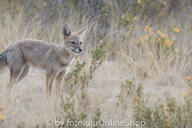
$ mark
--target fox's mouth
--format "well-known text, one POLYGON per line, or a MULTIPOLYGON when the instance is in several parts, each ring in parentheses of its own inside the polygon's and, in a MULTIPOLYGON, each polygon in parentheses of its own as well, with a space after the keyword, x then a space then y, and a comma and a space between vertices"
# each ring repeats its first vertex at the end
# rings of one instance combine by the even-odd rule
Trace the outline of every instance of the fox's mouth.
POLYGON ((77 51, 74 49, 71 50, 76 53, 80 53, 82 51, 77 51))
POLYGON ((76 48, 76 49, 72 47, 69 47, 70 50, 74 52, 79 54, 80 52, 81 54, 82 50, 81 48, 76 48))

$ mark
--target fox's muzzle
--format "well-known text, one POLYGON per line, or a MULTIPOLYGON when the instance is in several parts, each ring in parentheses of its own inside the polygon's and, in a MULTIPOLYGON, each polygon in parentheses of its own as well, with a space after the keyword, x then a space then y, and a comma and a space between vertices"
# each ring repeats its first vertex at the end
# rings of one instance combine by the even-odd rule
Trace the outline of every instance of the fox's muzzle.
POLYGON ((73 52, 77 53, 81 53, 82 51, 82 49, 72 49, 73 52))

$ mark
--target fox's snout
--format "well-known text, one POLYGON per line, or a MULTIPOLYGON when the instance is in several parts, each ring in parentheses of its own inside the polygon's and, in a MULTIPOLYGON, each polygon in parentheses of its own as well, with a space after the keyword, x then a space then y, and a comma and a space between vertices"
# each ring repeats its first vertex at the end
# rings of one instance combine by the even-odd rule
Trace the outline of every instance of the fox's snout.
POLYGON ((81 47, 80 49, 76 49, 76 52, 81 53, 82 51, 81 47))
POLYGON ((75 50, 77 53, 81 53, 83 51, 83 47, 82 44, 78 44, 75 46, 75 50))
POLYGON ((76 53, 80 53, 84 50, 81 48, 75 48, 71 47, 70 49, 74 52, 76 53))

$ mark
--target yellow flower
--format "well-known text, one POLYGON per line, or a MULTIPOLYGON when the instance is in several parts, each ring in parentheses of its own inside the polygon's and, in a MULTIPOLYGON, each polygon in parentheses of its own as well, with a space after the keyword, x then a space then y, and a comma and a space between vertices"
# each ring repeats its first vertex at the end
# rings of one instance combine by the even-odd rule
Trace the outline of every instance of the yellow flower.
POLYGON ((168 34, 163 33, 159 30, 157 30, 157 34, 161 37, 165 39, 169 38, 168 37, 168 34))
POLYGON ((185 92, 184 91, 183 96, 187 96, 187 92, 185 92))
POLYGON ((168 35, 167 34, 163 34, 162 37, 166 39, 168 38, 168 35))
POLYGON ((152 30, 153 29, 147 26, 145 26, 144 30, 147 32, 151 32, 152 30))
POLYGON ((164 111, 168 111, 168 107, 166 107, 165 106, 164 111))
POLYGON ((157 39, 160 43, 161 40, 162 39, 158 37, 157 39))
POLYGON ((188 81, 191 80, 191 76, 187 76, 184 78, 188 81))
POLYGON ((148 28, 150 27, 146 26, 144 28, 145 31, 148 31, 148 28))
POLYGON ((142 3, 142 0, 137 0, 137 3, 140 4, 142 3))
POLYGON ((133 20, 137 20, 138 18, 136 15, 133 19, 133 20))
POLYGON ((185 114, 185 117, 188 117, 189 115, 189 113, 187 111, 185 114))
POLYGON ((157 35, 158 33, 161 37, 162 33, 160 30, 159 30, 157 30, 157 35))
POLYGON ((143 39, 142 37, 138 37, 138 39, 136 41, 136 45, 140 45, 143 39))
POLYGON ((130 85, 132 82, 131 80, 127 80, 127 81, 130 85))
POLYGON ((148 30, 150 33, 152 30, 152 28, 149 27, 148 30))
POLYGON ((175 27, 174 29, 173 27, 173 31, 178 33, 180 30, 180 29, 175 27))
POLYGON ((121 84, 125 83, 124 82, 124 80, 120 80, 121 84))
POLYGON ((87 69, 84 67, 81 69, 84 71, 87 69))
POLYGON ((152 29, 149 33, 150 36, 153 36, 154 34, 154 32, 152 32, 152 29))
POLYGON ((137 95, 136 100, 140 100, 140 96, 139 98, 137 95))
POLYGON ((141 37, 139 37, 138 40, 141 41, 144 39, 141 37))
POLYGON ((187 89, 186 92, 189 93, 190 93, 190 89, 187 89))
POLYGON ((165 45, 169 48, 172 44, 170 40, 168 39, 166 39, 164 43, 165 43, 165 45))
POLYGON ((134 105, 137 105, 137 102, 135 100, 134 105))
POLYGON ((3 121, 5 119, 4 115, 0 114, 0 121, 3 121))
POLYGON ((140 40, 136 40, 136 45, 140 45, 140 40))
POLYGON ((163 5, 166 6, 167 4, 167 2, 165 1, 163 1, 163 5))

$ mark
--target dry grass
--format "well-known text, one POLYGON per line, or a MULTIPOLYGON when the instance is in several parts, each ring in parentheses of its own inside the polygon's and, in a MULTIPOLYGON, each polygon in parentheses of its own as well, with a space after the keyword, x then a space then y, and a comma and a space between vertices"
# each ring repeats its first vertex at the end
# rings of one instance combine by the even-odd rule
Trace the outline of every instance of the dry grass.
MULTIPOLYGON (((111 26, 110 30, 106 36, 101 42, 102 48, 105 52, 106 56, 101 64, 97 67, 93 74, 93 78, 87 77, 92 60, 91 53, 95 48, 95 39, 99 38, 95 32, 97 28, 94 27, 89 35, 93 34, 94 36, 90 39, 87 35, 86 46, 86 51, 75 60, 74 69, 78 60, 81 62, 86 62, 85 71, 80 71, 78 75, 83 77, 77 78, 79 84, 74 84, 73 78, 67 83, 63 84, 63 86, 71 84, 77 85, 73 88, 65 87, 69 90, 73 90, 75 94, 67 93, 63 90, 64 105, 69 104, 70 100, 74 100, 72 108, 74 108, 74 112, 70 108, 67 112, 64 107, 59 104, 62 102, 60 98, 54 97, 51 102, 47 102, 45 95, 45 77, 42 71, 32 69, 27 77, 15 86, 12 92, 12 101, 9 102, 4 91, 9 80, 9 73, 8 68, 0 73, 0 106, 4 107, 4 111, 0 111, 5 117, 4 121, 0 123, 0 127, 22 127, 35 127, 39 124, 39 127, 47 127, 49 121, 54 122, 54 120, 59 118, 63 119, 75 119, 83 113, 87 116, 81 120, 89 120, 97 118, 107 120, 113 119, 118 120, 134 119, 134 102, 138 85, 142 85, 144 94, 149 94, 149 99, 148 106, 153 107, 153 102, 154 104, 160 97, 166 105, 165 94, 167 92, 179 102, 183 103, 183 93, 190 88, 185 76, 192 76, 192 45, 191 41, 192 30, 191 17, 183 16, 187 20, 182 20, 178 18, 172 17, 161 23, 149 26, 152 30, 144 30, 145 26, 151 23, 141 23, 141 21, 137 21, 126 27, 119 27, 119 20, 111 21, 111 26), (168 34, 168 38, 171 42, 171 46, 166 46, 164 37, 162 37, 161 42, 158 42, 158 37, 162 35, 158 35, 157 30, 159 30, 164 33, 168 34), (131 90, 124 88, 127 80, 133 84, 133 92, 127 93, 131 90), (181 30, 178 33, 173 31, 173 27, 177 27, 181 30), (86 80, 86 84, 82 83, 81 78, 86 80), (87 98, 81 98, 83 94, 87 98), (102 114, 97 114, 98 110, 102 114)), ((9 16, 3 17, 0 27, 1 32, 0 37, 0 51, 2 51, 11 44, 18 40, 26 38, 31 38, 44 40, 53 43, 62 43, 61 28, 62 24, 60 20, 52 24, 42 25, 40 21, 36 18, 29 22, 24 24, 25 18, 21 12, 17 17, 13 19, 9 16)), ((69 19, 66 22, 73 26, 73 31, 86 24, 88 20, 84 17, 82 20, 82 25, 79 26, 77 21, 69 19)), ((75 17, 78 19, 78 15, 76 15, 75 17)))

